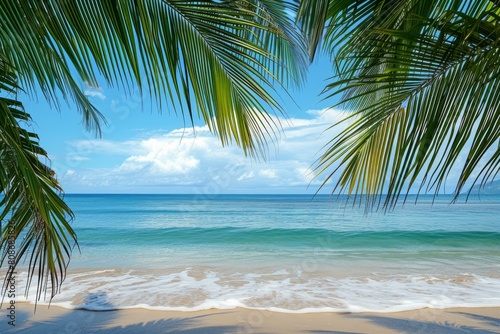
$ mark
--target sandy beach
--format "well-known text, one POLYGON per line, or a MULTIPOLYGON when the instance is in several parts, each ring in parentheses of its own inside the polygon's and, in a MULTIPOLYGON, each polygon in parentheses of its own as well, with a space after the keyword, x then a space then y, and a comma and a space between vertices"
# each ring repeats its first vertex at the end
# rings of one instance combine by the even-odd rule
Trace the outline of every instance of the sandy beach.
POLYGON ((152 311, 144 309, 134 309, 106 311, 71 310, 53 306, 39 305, 35 314, 33 304, 17 303, 15 327, 8 324, 8 312, 4 306, 0 311, 2 315, 0 326, 0 333, 171 333, 300 333, 304 334, 335 333, 445 333, 500 333, 500 308, 464 308, 442 309, 423 309, 403 312, 385 313, 318 313, 296 314, 244 309, 214 310, 191 312, 178 312, 152 311))

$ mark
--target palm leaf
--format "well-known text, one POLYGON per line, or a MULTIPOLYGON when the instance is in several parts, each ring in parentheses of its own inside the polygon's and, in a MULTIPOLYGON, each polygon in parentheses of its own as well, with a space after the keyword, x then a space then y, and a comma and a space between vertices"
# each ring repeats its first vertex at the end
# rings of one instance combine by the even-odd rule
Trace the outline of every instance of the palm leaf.
MULTIPOLYGON (((50 284, 51 297, 56 294, 64 275, 76 237, 69 223, 72 213, 59 195, 61 189, 51 169, 41 162, 40 158, 47 158, 47 154, 38 144, 38 137, 24 128, 19 124, 30 122, 31 118, 23 109, 20 102, 4 97, 0 97, 0 161, 2 161, 2 171, 0 175, 0 191, 4 195, 0 203, 2 210, 0 214, 0 222, 6 222, 1 229, 0 245, 2 265, 8 265, 4 283, 4 293, 8 287, 7 283, 15 273, 16 269, 24 257, 30 256, 29 264, 30 278, 27 283, 28 289, 35 269, 38 268, 37 296, 36 300, 40 300, 42 291, 47 291, 47 283, 50 284), (20 243, 15 241, 21 239, 20 243)), ((4 61, 0 61, 0 82, 3 91, 14 93, 17 88, 13 69, 4 61)))
POLYGON ((248 153, 255 153, 265 134, 261 128, 252 126, 266 110, 281 110, 275 97, 276 85, 302 82, 305 71, 305 47, 302 38, 285 9, 292 8, 293 4, 275 0, 257 1, 151 1, 112 0, 71 2, 51 1, 15 1, 2 3, 3 40, 11 42, 1 50, 18 70, 24 87, 35 87, 38 83, 49 98, 57 103, 57 90, 74 98, 84 117, 85 124, 99 131, 100 114, 81 94, 79 86, 75 84, 73 77, 75 71, 88 85, 99 86, 97 79, 101 74, 109 85, 117 85, 130 90, 137 85, 144 93, 152 96, 160 108, 180 110, 191 118, 202 117, 227 145, 232 139, 248 153))
POLYGON ((436 195, 442 190, 453 168, 461 169, 454 188, 456 199, 467 184, 471 187, 477 182, 482 185, 495 177, 500 167, 498 144, 500 136, 499 109, 498 47, 500 41, 498 7, 489 1, 476 1, 472 2, 427 0, 395 1, 330 1, 329 21, 324 36, 326 47, 336 54, 335 67, 336 75, 325 91, 329 98, 341 96, 339 106, 352 111, 350 126, 331 141, 317 165, 317 173, 327 173, 329 179, 338 174, 339 180, 335 189, 356 196, 366 194, 367 208, 382 204, 386 209, 394 206, 402 194, 409 192, 414 185, 420 184, 419 191, 432 192, 436 195))

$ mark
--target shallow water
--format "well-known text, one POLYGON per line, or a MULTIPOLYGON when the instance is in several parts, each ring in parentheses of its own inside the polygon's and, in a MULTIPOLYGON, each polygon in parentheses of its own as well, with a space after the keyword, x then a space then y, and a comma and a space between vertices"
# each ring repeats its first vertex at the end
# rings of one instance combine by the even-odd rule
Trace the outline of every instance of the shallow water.
POLYGON ((364 207, 355 207, 323 196, 273 195, 226 195, 207 197, 184 195, 67 195, 67 200, 77 216, 74 224, 82 254, 75 252, 62 291, 51 303, 65 307, 101 310, 137 307, 170 310, 190 310, 243 307, 287 312, 362 311, 388 312, 428 307, 443 308, 469 306, 500 306, 500 196, 490 196, 450 205, 451 197, 438 198, 432 205, 432 197, 422 197, 416 205, 412 203, 388 213, 364 213, 364 207))

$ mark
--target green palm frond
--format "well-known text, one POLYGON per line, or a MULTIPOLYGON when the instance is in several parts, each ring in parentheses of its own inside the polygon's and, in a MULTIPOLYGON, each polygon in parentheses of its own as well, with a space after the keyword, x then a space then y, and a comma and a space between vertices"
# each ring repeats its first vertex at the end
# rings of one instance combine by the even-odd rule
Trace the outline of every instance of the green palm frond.
POLYGON ((138 87, 144 97, 153 99, 160 111, 175 111, 193 122, 195 118, 203 119, 224 145, 235 141, 248 155, 265 156, 266 143, 280 124, 274 124, 268 112, 283 112, 278 101, 278 87, 300 84, 304 78, 307 62, 306 44, 289 11, 296 11, 295 1, 270 0, 208 1, 150 0, 63 1, 14 0, 0 2, 0 63, 2 72, 0 78, 0 106, 2 115, 0 133, 1 192, 3 196, 0 218, 3 225, 1 240, 5 266, 8 232, 6 222, 14 227, 16 241, 20 241, 15 267, 23 255, 29 258, 29 286, 35 274, 38 278, 37 298, 49 284, 52 296, 57 292, 63 279, 76 236, 69 223, 73 215, 61 197, 61 188, 49 167, 41 162, 48 156, 39 145, 37 135, 26 131, 22 124, 30 119, 15 95, 22 90, 33 96, 40 90, 46 99, 60 109, 62 100, 75 102, 86 128, 99 134, 105 117, 89 100, 82 90, 83 84, 94 87, 106 85, 131 91, 138 87))
POLYGON ((342 96, 338 105, 352 111, 348 128, 333 139, 327 147, 317 166, 318 173, 328 173, 328 180, 338 173, 339 179, 335 189, 354 195, 366 196, 368 208, 380 204, 387 208, 395 205, 401 194, 409 192, 412 186, 420 184, 419 191, 440 193, 453 167, 461 170, 454 191, 456 198, 468 183, 483 185, 498 174, 500 166, 499 150, 500 126, 500 84, 499 73, 500 31, 499 8, 490 1, 454 1, 424 0, 394 1, 330 1, 329 6, 329 20, 324 35, 325 46, 336 55, 335 64, 336 75, 325 91, 328 97, 342 96), (464 154, 466 161, 459 161, 464 154))
POLYGON ((37 83, 51 100, 57 101, 57 91, 67 94, 77 102, 86 125, 99 131, 101 115, 81 93, 73 78, 76 73, 87 85, 98 86, 97 75, 102 75, 108 84, 130 89, 136 86, 155 99, 160 109, 180 110, 191 118, 201 116, 220 137, 224 145, 233 140, 248 153, 253 154, 266 133, 253 125, 263 113, 271 109, 280 110, 275 93, 277 85, 302 82, 306 67, 305 46, 300 33, 285 10, 293 5, 278 0, 253 1, 159 1, 110 0, 106 1, 11 1, 2 3, 0 22, 4 22, 0 38, 5 42, 0 50, 18 70, 24 87, 34 87, 37 83))
MULTIPOLYGON (((38 144, 38 137, 21 126, 31 120, 30 115, 24 111, 21 103, 2 95, 0 99, 0 160, 2 164, 0 175, 0 191, 3 195, 0 205, 2 209, 0 216, 1 228, 0 247, 1 253, 0 264, 8 267, 4 283, 8 282, 23 258, 29 258, 29 280, 26 287, 31 286, 31 279, 37 270, 37 301, 41 298, 42 290, 47 292, 46 283, 50 284, 51 297, 56 294, 64 275, 72 249, 76 243, 76 236, 69 223, 73 213, 59 195, 61 189, 51 169, 40 161, 48 155, 38 144), (21 242, 15 242, 22 236, 21 242)), ((0 84, 3 92, 14 94, 17 88, 14 71, 5 61, 0 60, 0 84)), ((7 289, 6 283, 3 290, 7 289)))

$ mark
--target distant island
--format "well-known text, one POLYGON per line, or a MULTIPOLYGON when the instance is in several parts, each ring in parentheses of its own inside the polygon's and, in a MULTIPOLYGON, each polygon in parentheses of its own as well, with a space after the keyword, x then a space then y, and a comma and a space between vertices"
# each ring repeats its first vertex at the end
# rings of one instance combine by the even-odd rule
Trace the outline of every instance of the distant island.
POLYGON ((500 180, 496 180, 492 182, 488 182, 484 187, 476 186, 472 189, 471 193, 475 194, 479 193, 481 195, 500 195, 500 180))

